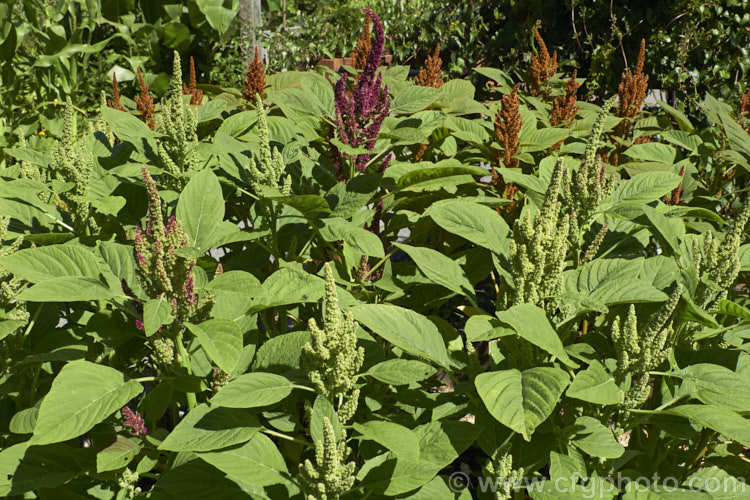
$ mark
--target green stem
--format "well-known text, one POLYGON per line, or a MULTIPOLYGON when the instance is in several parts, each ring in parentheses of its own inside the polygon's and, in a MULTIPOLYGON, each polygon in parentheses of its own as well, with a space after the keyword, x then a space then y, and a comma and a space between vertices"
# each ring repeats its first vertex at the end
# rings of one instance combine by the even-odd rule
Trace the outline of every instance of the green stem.
POLYGON ((312 446, 312 443, 306 441, 301 439, 290 436, 268 429, 263 428, 262 431, 263 433, 283 439, 294 442, 302 444, 308 446, 312 446))
MULTIPOLYGON (((176 342, 177 346, 180 356, 181 360, 181 364, 187 371, 189 375, 192 375, 192 369, 191 371, 189 356, 184 346, 183 342, 182 329, 180 329, 177 334, 176 342)), ((186 395, 189 409, 191 410, 194 409, 197 404, 196 394, 187 391, 186 395)))

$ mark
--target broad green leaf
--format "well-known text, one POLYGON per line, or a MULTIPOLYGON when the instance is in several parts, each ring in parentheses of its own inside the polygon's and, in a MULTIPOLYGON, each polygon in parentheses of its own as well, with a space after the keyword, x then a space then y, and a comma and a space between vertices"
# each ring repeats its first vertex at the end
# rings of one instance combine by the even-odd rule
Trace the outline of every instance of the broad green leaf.
POLYGON ((664 411, 664 413, 681 416, 690 419, 727 437, 732 440, 742 444, 746 447, 750 447, 750 421, 737 413, 724 407, 709 405, 689 404, 672 408, 664 411))
POLYGON ((511 326, 520 337, 551 354, 567 365, 574 368, 578 366, 567 354, 559 337, 549 321, 544 310, 533 304, 526 303, 517 305, 496 314, 501 321, 511 326))
POLYGON ((681 112, 675 108, 666 103, 662 101, 657 99, 656 101, 659 105, 661 107, 675 119, 679 127, 682 131, 691 132, 695 129, 694 128, 690 120, 681 112))
POLYGON ((432 180, 455 176, 461 176, 470 175, 479 177, 488 175, 488 171, 478 166, 462 165, 453 159, 435 164, 416 167, 412 163, 408 172, 401 176, 397 182, 397 189, 403 189, 413 187, 432 180))
POLYGON ((720 118, 728 139, 730 146, 735 150, 745 154, 746 155, 750 155, 750 137, 743 127, 738 124, 735 120, 724 111, 723 110, 719 112, 720 118))
POLYGON ((391 105, 391 111, 394 115, 415 113, 424 109, 431 105, 437 99, 440 94, 440 90, 430 87, 414 85, 406 88, 396 95, 391 105))
POLYGON ((32 302, 68 302, 98 300, 116 297, 124 297, 124 293, 115 291, 110 289, 94 278, 82 277, 61 277, 44 281, 35 285, 21 293, 18 298, 25 301, 32 302))
POLYGON ((251 485, 262 486, 285 482, 285 478, 281 475, 288 472, 284 459, 272 440, 263 434, 256 434, 252 439, 243 445, 219 451, 203 452, 198 454, 199 457, 223 472, 231 478, 236 478, 251 485))
POLYGON ((378 237, 373 233, 354 223, 339 217, 324 219, 321 221, 324 225, 320 229, 320 233, 325 240, 330 242, 341 241, 357 250, 364 255, 381 258, 385 256, 382 243, 378 237))
POLYGON ((101 271, 94 254, 83 246, 69 245, 54 245, 21 250, 7 256, 0 258, 0 264, 12 273, 21 278, 32 283, 37 283, 54 278, 65 277, 85 277, 98 279, 101 271))
POLYGON ((293 384, 286 378, 276 374, 260 372, 254 372, 241 375, 227 384, 210 400, 212 405, 222 406, 232 408, 251 408, 268 406, 284 399, 292 392, 293 384))
POLYGON ((618 458, 623 455, 625 449, 619 444, 610 428, 606 427, 598 420, 592 417, 583 416, 577 418, 574 424, 574 428, 580 428, 571 439, 571 443, 585 453, 592 456, 611 459, 618 458))
POLYGON ((745 307, 726 299, 721 299, 719 302, 719 313, 741 318, 746 320, 750 320, 750 310, 745 307))
POLYGON ((154 139, 160 135, 152 130, 142 121, 135 116, 129 113, 105 106, 100 109, 101 115, 109 125, 116 136, 123 141, 129 142, 137 147, 141 145, 143 139, 154 139))
POLYGON ((358 472, 357 477, 365 490, 388 496, 400 495, 417 489, 432 480, 441 469, 430 461, 421 460, 417 462, 401 458, 389 458, 383 455, 381 461, 377 457, 367 462, 358 472))
POLYGON ((244 443, 248 441, 260 431, 260 425, 256 416, 243 409, 220 407, 210 407, 206 404, 201 404, 190 411, 161 443, 158 449, 173 451, 188 451, 199 452, 210 451, 244 443))
POLYGON ((143 307, 143 319, 146 336, 150 336, 157 332, 160 327, 171 324, 174 320, 172 313, 171 305, 166 300, 163 295, 161 298, 149 300, 143 307))
POLYGON ((556 405, 563 391, 569 383, 569 375, 561 369, 548 367, 535 367, 522 372, 516 369, 484 373, 477 376, 475 382, 478 393, 491 415, 501 423, 516 432, 522 434, 525 440, 529 441, 536 427, 549 417, 556 405))
POLYGON ((424 380, 430 377, 436 373, 436 369, 431 366, 416 360, 400 359, 391 359, 377 364, 371 367, 366 374, 384 383, 392 385, 406 385, 424 380))
POLYGON ((670 145, 653 142, 650 143, 636 144, 625 150, 623 154, 638 160, 660 162, 668 164, 674 164, 677 160, 678 154, 676 149, 670 145))
POLYGON ((351 310, 356 320, 396 346, 411 354, 434 362, 443 367, 447 367, 449 362, 446 348, 439 331, 435 325, 425 317, 411 310, 388 304, 363 304, 355 307, 351 310))
POLYGON ((20 328, 26 325, 26 321, 16 320, 6 320, 4 321, 0 321, 0 341, 20 328))
POLYGON ((495 210, 480 204, 458 200, 452 200, 447 202, 435 204, 429 207, 425 214, 430 216, 444 230, 462 237, 478 245, 498 253, 505 252, 507 245, 505 241, 510 229, 505 221, 495 210))
POLYGON ((647 173, 639 174, 628 180, 620 182, 616 189, 612 199, 613 203, 618 204, 623 204, 627 202, 649 203, 660 198, 664 195, 674 190, 682 181, 682 177, 671 172, 649 172, 647 173))
POLYGON ((177 465, 161 474, 154 487, 156 495, 161 494, 158 498, 178 498, 182 500, 203 500, 207 499, 236 500, 247 500, 248 494, 240 488, 237 482, 230 479, 226 474, 207 462, 199 459, 195 459, 177 465))
POLYGON ((14 414, 9 423, 9 430, 15 434, 32 434, 36 425, 39 409, 38 407, 31 407, 17 412, 14 414))
POLYGON ((251 312, 277 306, 291 304, 317 302, 324 296, 324 280, 299 269, 287 268, 282 268, 268 277, 262 286, 262 293, 255 301, 251 308, 251 312))
POLYGON ((420 456, 419 441, 417 435, 410 429, 401 425, 392 422, 372 420, 362 424, 354 423, 353 426, 354 430, 361 434, 364 439, 375 441, 394 453, 397 457, 417 462, 420 456))
POLYGON ((721 365, 705 363, 690 365, 679 371, 670 373, 670 375, 693 382, 698 389, 695 394, 697 398, 709 405, 723 406, 738 411, 750 411, 750 391, 748 379, 721 365))
POLYGON ((100 473, 113 470, 117 470, 127 466, 136 455, 140 452, 141 448, 134 439, 118 435, 114 442, 99 452, 96 457, 97 472, 100 473))
POLYGON ((483 429, 477 425, 461 421, 442 420, 431 422, 417 427, 415 431, 419 439, 420 455, 420 461, 427 461, 440 468, 446 467, 474 443, 481 433, 483 429))
POLYGON ((309 194, 303 195, 295 195, 280 197, 270 197, 269 199, 285 204, 295 209, 306 218, 310 220, 316 220, 330 214, 331 210, 325 199, 321 196, 309 194))
POLYGON ((126 380, 124 374, 112 368, 81 360, 67 363, 53 381, 49 391, 42 401, 33 435, 30 444, 38 445, 56 443, 80 436, 124 406, 144 389, 141 384, 133 380, 126 380))
POLYGON ((623 394, 615 382, 613 377, 609 375, 599 361, 593 360, 586 370, 578 372, 566 392, 567 396, 599 405, 613 405, 618 404, 622 401, 623 394))
POLYGON ((335 409, 330 401, 324 396, 319 394, 315 399, 311 416, 310 417, 310 435, 313 443, 324 441, 325 425, 324 418, 328 418, 333 428, 336 439, 342 439, 342 427, 335 409))
POLYGON ((427 278, 440 285, 460 295, 465 295, 475 302, 475 294, 473 288, 458 263, 444 254, 430 248, 420 247, 415 247, 410 245, 395 243, 394 245, 409 255, 414 261, 419 269, 427 278))
POLYGON ((213 246, 215 233, 224 216, 224 201, 219 180, 210 168, 205 168, 193 176, 187 184, 180 195, 176 210, 176 217, 182 223, 184 231, 188 236, 190 245, 204 252, 210 250, 213 246))
POLYGON ((232 319, 237 320, 243 317, 252 304, 254 298, 260 296, 262 287, 257 278, 248 272, 237 270, 232 270, 215 277, 206 285, 206 289, 215 295, 216 299, 211 312, 213 317, 219 319, 232 319))
POLYGON ((256 354, 253 366, 253 371, 263 371, 283 374, 287 372, 301 370, 301 353, 302 349, 306 344, 311 343, 311 334, 307 331, 295 331, 274 337, 268 340, 261 345, 256 354))
POLYGON ((496 339, 502 337, 516 334, 515 330, 509 328, 496 318, 488 315, 477 314, 468 318, 465 327, 465 332, 468 340, 472 342, 477 342, 496 339))
POLYGON ((201 345, 213 362, 226 373, 232 373, 239 360, 243 346, 242 332, 239 326, 232 320, 220 319, 212 319, 199 324, 187 323, 187 327, 198 339, 201 345))

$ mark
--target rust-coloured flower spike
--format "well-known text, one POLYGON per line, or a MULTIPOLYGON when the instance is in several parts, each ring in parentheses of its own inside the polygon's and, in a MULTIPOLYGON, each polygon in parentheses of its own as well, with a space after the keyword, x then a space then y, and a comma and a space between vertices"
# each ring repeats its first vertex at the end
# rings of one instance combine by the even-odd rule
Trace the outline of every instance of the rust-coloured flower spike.
MULTIPOLYGON (((750 120, 750 87, 742 94, 740 103, 739 114, 747 120, 750 120)), ((746 132, 750 135, 750 123, 749 121, 745 128, 746 132)))
POLYGON ((557 70, 557 53, 555 50, 551 59, 548 50, 544 41, 536 28, 534 28, 534 34, 539 50, 539 57, 531 55, 530 72, 530 94, 533 96, 541 95, 545 99, 549 97, 549 90, 546 82, 553 76, 557 70))
MULTIPOLYGON (((621 82, 618 87, 619 107, 616 111, 615 115, 623 119, 615 128, 613 132, 613 139, 616 144, 616 149, 610 157, 610 162, 613 166, 617 166, 620 154, 625 148, 621 142, 614 138, 629 139, 633 125, 633 120, 643 104, 648 88, 648 76, 643 72, 645 53, 645 39, 642 40, 635 70, 633 71, 628 68, 623 72, 621 82)), ((650 142, 649 138, 637 138, 636 143, 650 142)))
POLYGON ((574 70, 572 76, 567 82, 565 88, 565 94, 556 96, 553 102, 550 119, 551 125, 556 126, 564 124, 566 128, 570 126, 574 118, 580 107, 576 105, 577 101, 577 92, 581 84, 576 81, 577 74, 577 70, 574 70))
MULTIPOLYGON (((513 88, 512 92, 506 95, 501 98, 501 109, 495 118, 495 130, 498 141, 503 148, 503 153, 502 160, 505 167, 514 168, 518 166, 518 159, 514 158, 520 146, 519 136, 522 125, 521 115, 519 109, 519 102, 518 93, 520 83, 513 88)), ((501 157, 498 153, 498 161, 501 157)), ((493 166, 493 176, 495 175, 493 166)))
POLYGON ((196 73, 195 68, 194 59, 191 55, 190 59, 189 74, 189 85, 185 85, 183 82, 183 86, 182 95, 191 95, 190 105, 201 105, 203 97, 203 91, 196 88, 196 73))
POLYGON ((433 55, 427 57, 424 66, 420 69, 419 73, 415 79, 415 84, 417 85, 431 87, 439 89, 443 85, 443 81, 441 75, 442 60, 440 57, 440 44, 438 43, 435 48, 433 55))
POLYGON ((367 15, 365 20, 361 34, 357 42, 357 46, 352 53, 352 64, 355 69, 360 70, 364 69, 371 50, 370 19, 367 15))
POLYGON ((112 75, 112 100, 107 100, 107 106, 110 108, 122 111, 126 111, 124 107, 121 106, 120 101, 120 97, 118 84, 115 71, 112 75))
POLYGON ((265 84, 265 71, 262 62, 259 58, 258 48, 256 45, 255 52, 255 59, 249 63, 245 79, 245 89, 243 89, 243 96, 247 101, 254 102, 256 94, 262 97, 264 92, 265 84))
POLYGON ((137 74, 139 81, 140 95, 135 97, 135 100, 140 117, 140 119, 146 123, 152 131, 155 127, 155 122, 153 119, 155 108, 153 102, 153 96, 150 94, 148 85, 145 82, 139 67, 137 70, 137 74))
MULTIPOLYGON (((677 187, 668 195, 664 195, 665 203, 669 205, 682 205, 682 187, 683 181, 681 180, 677 187)), ((681 168, 679 175, 684 180, 685 171, 685 167, 684 164, 681 168)))

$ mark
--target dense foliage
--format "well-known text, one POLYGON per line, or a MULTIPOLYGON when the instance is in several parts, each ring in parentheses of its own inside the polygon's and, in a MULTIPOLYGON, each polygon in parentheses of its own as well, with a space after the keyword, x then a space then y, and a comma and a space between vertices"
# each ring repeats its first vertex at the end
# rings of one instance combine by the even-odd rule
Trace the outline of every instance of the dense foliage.
MULTIPOLYGON (((528 31, 539 49, 516 77, 497 68, 478 68, 469 79, 448 79, 435 51, 413 81, 405 65, 381 66, 386 34, 377 13, 365 9, 373 38, 360 45, 363 67, 341 76, 325 69, 268 74, 257 58, 244 76, 244 91, 196 81, 196 70, 175 51, 165 95, 158 100, 142 77, 137 94, 114 85, 107 96, 86 96, 101 107, 85 107, 60 88, 57 105, 39 112, 48 125, 41 131, 17 128, 0 168, 0 495, 21 498, 430 498, 744 498, 750 443, 750 328, 750 246, 744 229, 750 216, 750 92, 737 107, 705 93, 690 117, 664 102, 650 112, 642 108, 648 85, 657 83, 645 64, 646 43, 634 49, 615 98, 602 94, 602 107, 576 98, 582 81, 558 68, 558 53, 546 47, 540 31, 528 31)), ((85 49, 102 67, 111 54, 85 49)), ((74 59, 54 59, 63 68, 74 59)))

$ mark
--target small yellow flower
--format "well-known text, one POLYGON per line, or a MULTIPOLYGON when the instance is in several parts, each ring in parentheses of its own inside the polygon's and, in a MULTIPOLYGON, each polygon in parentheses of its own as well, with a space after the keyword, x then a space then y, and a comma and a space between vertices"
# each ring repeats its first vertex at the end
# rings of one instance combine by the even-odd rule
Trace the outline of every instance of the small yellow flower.
POLYGON ((53 105, 56 106, 58 105, 58 100, 56 97, 53 102, 53 105))
POLYGON ((38 133, 39 136, 44 136, 45 134, 46 133, 42 130, 41 129, 38 133))

